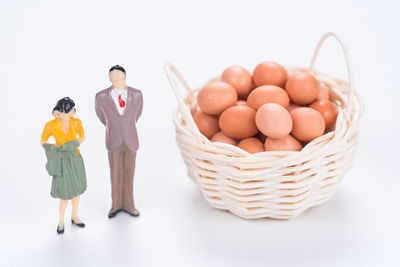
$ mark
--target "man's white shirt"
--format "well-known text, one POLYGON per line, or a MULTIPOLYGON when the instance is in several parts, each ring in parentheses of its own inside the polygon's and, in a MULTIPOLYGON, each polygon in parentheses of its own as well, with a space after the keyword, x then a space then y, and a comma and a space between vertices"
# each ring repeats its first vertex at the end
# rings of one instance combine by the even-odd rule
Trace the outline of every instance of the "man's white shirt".
POLYGON ((127 92, 128 90, 126 88, 122 90, 116 89, 112 89, 111 94, 112 97, 114 101, 118 111, 120 115, 123 115, 125 109, 127 105, 127 92), (119 95, 121 95, 121 99, 125 102, 125 106, 123 107, 120 106, 119 101, 119 95))

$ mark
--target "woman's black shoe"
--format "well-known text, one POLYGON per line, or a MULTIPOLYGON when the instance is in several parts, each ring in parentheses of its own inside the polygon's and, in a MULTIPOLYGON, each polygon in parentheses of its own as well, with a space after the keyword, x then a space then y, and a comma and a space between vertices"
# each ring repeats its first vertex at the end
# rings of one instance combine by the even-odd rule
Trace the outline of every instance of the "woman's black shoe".
POLYGON ((75 223, 73 219, 71 219, 72 224, 73 224, 79 227, 84 228, 85 226, 85 224, 81 222, 82 223, 75 223))
POLYGON ((59 234, 63 234, 64 232, 64 225, 62 229, 60 229, 58 225, 57 227, 57 233, 59 234))

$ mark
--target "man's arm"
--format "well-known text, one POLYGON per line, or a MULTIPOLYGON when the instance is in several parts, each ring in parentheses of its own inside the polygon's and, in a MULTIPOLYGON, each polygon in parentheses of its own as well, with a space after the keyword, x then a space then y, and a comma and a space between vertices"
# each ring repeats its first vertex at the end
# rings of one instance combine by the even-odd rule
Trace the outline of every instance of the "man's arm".
POLYGON ((143 97, 141 91, 139 91, 139 100, 137 113, 136 120, 137 122, 142 113, 143 105, 143 97))
POLYGON ((99 101, 100 103, 99 97, 101 96, 97 95, 96 94, 95 101, 95 110, 98 117, 102 124, 105 125, 106 121, 102 110, 99 101))

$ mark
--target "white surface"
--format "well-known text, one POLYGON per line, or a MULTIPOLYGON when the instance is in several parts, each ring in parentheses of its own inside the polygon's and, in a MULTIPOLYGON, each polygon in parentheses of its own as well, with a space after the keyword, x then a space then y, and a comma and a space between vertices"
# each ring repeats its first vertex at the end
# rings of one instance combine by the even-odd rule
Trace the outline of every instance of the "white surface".
MULTIPOLYGON (((2 152, 0 156, 0 211, 0 266, 265 266, 269 263, 273 266, 398 266, 400 203, 399 177, 399 138, 398 83, 400 6, 398 1, 336 1, 199 1, 195 2, 107 1, 2 1, 0 5, 0 99, 2 152), (175 63, 193 87, 199 86, 231 64, 239 64, 252 69, 259 62, 267 59, 294 66, 307 66, 318 40, 325 31, 338 31, 347 44, 354 69, 355 85, 364 97, 366 109, 361 125, 358 152, 352 169, 343 180, 335 196, 326 204, 312 209, 293 221, 262 220, 246 221, 208 206, 193 183, 186 176, 186 171, 175 142, 172 114, 177 104, 162 69, 163 62, 175 63), (104 129, 94 113, 94 94, 109 85, 107 71, 113 64, 121 64, 127 71, 129 85, 142 89, 144 97, 144 111, 139 123, 140 148, 137 160, 135 199, 142 217, 132 218, 122 214, 111 220, 106 217, 110 204, 110 189, 108 161, 104 143, 104 129), (87 169, 88 189, 81 199, 80 216, 88 224, 84 231, 70 226, 68 208, 65 234, 58 237, 55 232, 58 218, 58 202, 49 196, 51 179, 44 170, 45 156, 38 143, 45 122, 52 119, 51 110, 58 99, 68 95, 76 102, 77 114, 85 126, 87 140, 81 147, 87 169)), ((345 78, 344 60, 338 45, 332 40, 323 49, 316 69, 345 78)))

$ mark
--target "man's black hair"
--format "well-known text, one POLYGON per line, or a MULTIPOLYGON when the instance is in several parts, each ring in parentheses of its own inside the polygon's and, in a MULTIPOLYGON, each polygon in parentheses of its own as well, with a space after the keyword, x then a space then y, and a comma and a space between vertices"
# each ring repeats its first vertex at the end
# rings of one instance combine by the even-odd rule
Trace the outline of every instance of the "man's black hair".
POLYGON ((121 71, 126 74, 126 71, 125 70, 122 66, 118 65, 114 65, 116 66, 112 66, 109 71, 110 72, 114 70, 118 70, 121 71))
POLYGON ((73 108, 74 110, 75 105, 74 101, 68 97, 65 97, 57 101, 56 105, 53 109, 53 113, 56 110, 63 113, 69 113, 73 108))

